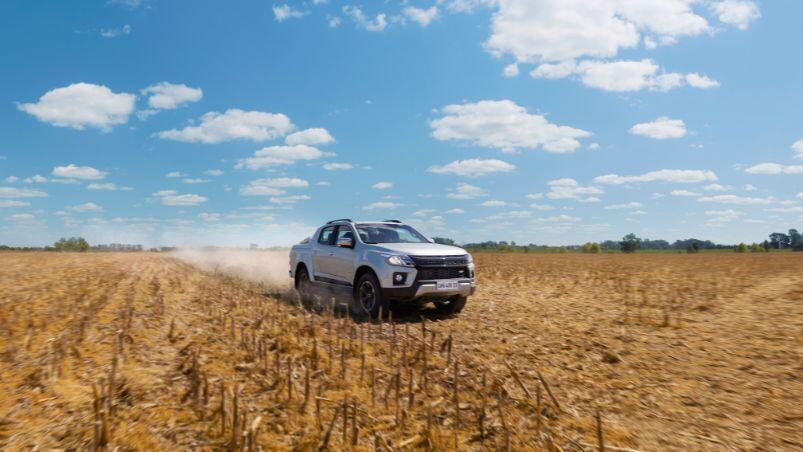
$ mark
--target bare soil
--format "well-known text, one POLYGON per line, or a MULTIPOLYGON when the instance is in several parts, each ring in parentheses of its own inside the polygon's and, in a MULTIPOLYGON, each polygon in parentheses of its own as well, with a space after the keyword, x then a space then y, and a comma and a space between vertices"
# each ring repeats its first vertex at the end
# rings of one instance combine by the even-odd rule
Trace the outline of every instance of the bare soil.
POLYGON ((0 449, 216 450, 409 449, 591 450, 599 447, 598 427, 607 448, 645 450, 802 449, 803 441, 803 253, 670 255, 666 254, 608 255, 477 254, 478 291, 461 315, 445 319, 428 310, 399 310, 393 323, 372 323, 343 316, 326 305, 304 306, 282 285, 275 287, 200 269, 162 254, 0 253, 0 449))

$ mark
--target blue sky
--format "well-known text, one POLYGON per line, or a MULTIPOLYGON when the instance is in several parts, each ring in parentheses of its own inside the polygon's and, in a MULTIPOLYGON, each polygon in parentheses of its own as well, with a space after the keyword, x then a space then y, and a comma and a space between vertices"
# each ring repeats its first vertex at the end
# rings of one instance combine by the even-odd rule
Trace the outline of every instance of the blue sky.
POLYGON ((120 242, 150 245, 284 245, 296 242, 325 220, 342 217, 407 220, 429 235, 453 237, 459 241, 514 240, 519 243, 570 244, 620 237, 630 231, 649 238, 703 238, 721 242, 760 241, 769 233, 803 225, 803 31, 798 24, 803 4, 797 1, 693 0, 488 0, 241 2, 123 0, 74 2, 5 1, 0 4, 0 83, 0 243, 38 246, 68 235, 82 235, 93 243, 120 242))

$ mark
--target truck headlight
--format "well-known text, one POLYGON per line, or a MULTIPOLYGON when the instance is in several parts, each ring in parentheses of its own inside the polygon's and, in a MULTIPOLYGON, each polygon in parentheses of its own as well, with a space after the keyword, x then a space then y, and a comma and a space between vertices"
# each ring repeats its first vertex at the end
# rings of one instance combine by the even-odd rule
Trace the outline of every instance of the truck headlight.
POLYGON ((473 258, 471 254, 467 254, 466 256, 468 265, 473 263, 473 258))
POLYGON ((409 256, 405 255, 386 255, 386 261, 390 264, 396 266, 410 267, 414 267, 415 263, 409 256))

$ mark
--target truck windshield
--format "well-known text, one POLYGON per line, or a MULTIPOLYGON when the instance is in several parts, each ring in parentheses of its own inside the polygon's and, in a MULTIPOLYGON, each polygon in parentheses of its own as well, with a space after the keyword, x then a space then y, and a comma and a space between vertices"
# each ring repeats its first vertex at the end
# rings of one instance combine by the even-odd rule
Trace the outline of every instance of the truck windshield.
POLYGON ((361 240, 365 243, 371 244, 386 243, 429 243, 428 239, 410 226, 401 224, 389 224, 374 223, 370 224, 357 224, 357 230, 361 240))

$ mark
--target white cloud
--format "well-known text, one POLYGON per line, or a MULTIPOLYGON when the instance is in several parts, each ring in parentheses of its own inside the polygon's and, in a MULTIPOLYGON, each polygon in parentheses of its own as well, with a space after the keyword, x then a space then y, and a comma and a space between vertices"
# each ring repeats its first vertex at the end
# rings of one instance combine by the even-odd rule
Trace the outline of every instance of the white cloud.
POLYGON ((345 15, 350 18, 360 27, 372 32, 383 31, 387 25, 386 14, 382 13, 377 14, 374 19, 368 18, 358 6, 346 5, 341 9, 345 15))
POLYGON ((688 73, 685 77, 688 84, 694 88, 703 89, 715 88, 720 86, 719 82, 708 77, 697 73, 688 73))
POLYGON ((470 184, 464 183, 458 183, 456 188, 449 190, 447 197, 451 199, 472 199, 478 197, 486 196, 487 194, 485 190, 479 187, 470 184))
POLYGON ((238 109, 230 109, 223 113, 209 112, 201 116, 201 124, 197 126, 187 126, 181 130, 173 129, 157 133, 158 138, 190 142, 198 142, 210 144, 242 139, 258 142, 277 138, 285 135, 293 130, 294 126, 288 117, 283 114, 269 113, 257 111, 245 111, 238 109))
POLYGON ((292 8, 290 5, 285 4, 273 6, 273 10, 274 16, 276 21, 281 22, 293 18, 302 18, 306 13, 299 10, 292 8))
POLYGON ((212 170, 207 170, 203 172, 203 174, 214 177, 218 177, 224 174, 223 170, 217 169, 210 169, 212 170))
POLYGON ((87 188, 92 190, 115 191, 129 191, 134 190, 130 187, 124 186, 119 186, 113 183, 92 183, 87 186, 87 188))
POLYGON ((785 207, 775 208, 765 209, 770 212, 783 213, 803 213, 803 206, 797 206, 795 207, 785 207))
POLYGON ((546 205, 534 203, 529 206, 532 209, 542 211, 554 210, 554 206, 546 205))
POLYGON ((12 200, 0 200, 0 208, 4 208, 19 207, 29 206, 30 204, 29 202, 12 200))
POLYGON ((610 174, 596 177, 593 182, 601 184, 612 184, 616 185, 620 184, 658 181, 674 183, 695 183, 707 181, 716 181, 717 177, 712 171, 698 170, 685 170, 663 169, 645 173, 640 175, 630 176, 622 176, 615 174, 610 174))
POLYGON ((209 199, 206 197, 194 194, 179 194, 173 190, 163 190, 153 194, 153 196, 157 197, 163 205, 174 206, 196 206, 205 202, 209 199))
POLYGON ((42 197, 48 196, 47 193, 39 190, 22 188, 8 187, 0 187, 0 198, 12 198, 10 199, 19 198, 42 197))
POLYGON ((783 165, 776 163, 762 163, 746 168, 745 172, 752 174, 770 175, 785 174, 799 174, 803 173, 803 165, 783 165))
POLYGON ((182 182, 186 184, 199 184, 208 183, 209 181, 208 179, 196 178, 185 178, 181 180, 183 181, 182 182))
POLYGON ((285 138, 285 143, 289 145, 308 145, 312 146, 329 144, 335 141, 329 132, 323 128, 311 128, 296 132, 289 135, 285 138))
POLYGON ((445 212, 447 214, 465 214, 466 212, 465 210, 458 208, 452 208, 454 209, 450 209, 445 212))
POLYGON ((176 171, 174 171, 166 174, 166 177, 171 178, 177 178, 182 177, 185 175, 180 172, 176 171))
POLYGON ((732 189, 732 187, 719 184, 710 184, 703 187, 703 190, 710 191, 728 191, 732 189))
POLYGON ((513 63, 506 66, 505 67, 503 71, 503 75, 506 77, 516 77, 519 75, 520 71, 519 70, 519 66, 515 63, 513 63))
POLYGON ((718 223, 727 222, 735 220, 739 217, 744 215, 744 212, 736 211, 732 209, 726 210, 710 210, 705 212, 705 216, 712 217, 708 222, 718 223))
POLYGON ((324 169, 330 171, 336 171, 349 170, 355 167, 351 164, 347 163, 325 163, 323 166, 324 169))
POLYGON ((388 209, 392 209, 403 206, 402 204, 391 202, 375 202, 363 207, 364 210, 369 210, 388 209))
POLYGON ((669 194, 673 196, 686 197, 697 197, 702 196, 698 193, 687 190, 683 189, 685 190, 672 190, 669 194))
POLYGON ((67 209, 77 212, 102 212, 103 208, 95 203, 89 202, 83 204, 67 207, 67 209))
POLYGON ((35 220, 35 216, 33 214, 29 214, 25 213, 26 214, 14 214, 7 217, 5 218, 11 221, 20 222, 29 222, 35 220))
POLYGON ((174 109, 185 103, 194 102, 201 100, 203 93, 202 89, 189 87, 183 84, 174 84, 166 82, 161 82, 141 90, 142 94, 148 96, 148 104, 151 108, 158 109, 174 109))
POLYGON ((527 193, 526 198, 534 200, 543 198, 543 193, 539 193, 541 192, 537 193, 534 193, 528 194, 527 193))
POLYGON ((506 162, 495 159, 468 159, 455 161, 448 164, 439 166, 437 165, 430 166, 426 171, 438 174, 452 174, 465 177, 474 178, 483 176, 497 172, 509 172, 514 170, 515 166, 506 162))
POLYGON ((575 222, 580 221, 580 218, 564 214, 559 215, 555 216, 540 218, 536 218, 530 221, 534 223, 564 223, 575 222))
POLYGON ((23 182, 27 184, 36 183, 46 183, 48 179, 38 174, 33 176, 25 178, 23 182))
POLYGON ((291 196, 277 197, 273 197, 269 198, 270 203, 283 204, 293 204, 299 201, 308 200, 312 197, 305 195, 293 195, 291 196))
POLYGON ((20 178, 12 175, 13 176, 9 176, 4 179, 4 182, 9 183, 14 183, 20 180, 20 178))
POLYGON ((710 202, 727 204, 746 205, 766 205, 772 203, 772 199, 746 197, 734 195, 719 195, 715 196, 698 198, 698 202, 710 202))
POLYGON ((296 178, 281 177, 283 178, 265 179, 260 179, 252 181, 246 186, 240 187, 240 194, 245 196, 266 195, 272 196, 285 194, 284 188, 305 188, 309 186, 308 181, 296 178))
POLYGON ((448 105, 441 110, 444 116, 430 122, 434 137, 439 140, 451 140, 464 141, 479 146, 499 149, 503 151, 514 151, 520 148, 534 149, 540 147, 549 152, 560 153, 572 152, 581 145, 578 139, 589 137, 590 132, 566 126, 560 126, 550 123, 544 116, 528 113, 527 109, 510 100, 491 101, 486 100, 474 103, 448 105))
POLYGON ((117 28, 101 29, 99 33, 102 37, 107 38, 113 38, 130 34, 132 29, 129 24, 126 24, 121 27, 117 28))
POLYGON ((508 205, 508 203, 504 201, 500 200, 490 200, 483 202, 481 205, 484 207, 502 207, 508 205))
POLYGON ((324 157, 333 156, 334 154, 321 151, 317 148, 305 145, 295 145, 293 146, 272 146, 263 148, 255 152, 254 156, 239 161, 235 168, 247 168, 253 170, 261 169, 284 165, 290 165, 298 161, 306 161, 315 160, 324 157))
POLYGON ((758 7, 753 1, 745 0, 723 0, 711 4, 710 6, 713 12, 717 15, 719 20, 724 23, 735 26, 741 30, 747 29, 750 22, 762 17, 758 7))
POLYGON ((803 199, 803 192, 799 193, 798 193, 796 197, 796 198, 803 199))
POLYGON ((39 102, 18 104, 19 109, 36 117, 42 121, 60 127, 68 127, 83 131, 87 127, 93 127, 106 131, 110 130, 112 126, 126 123, 130 114, 133 112, 136 96, 128 93, 114 93, 108 87, 86 83, 78 83, 49 91, 40 97, 39 102))
POLYGON ((372 188, 376 189, 381 190, 389 189, 393 187, 393 185, 391 182, 387 182, 383 181, 384 182, 379 182, 373 185, 372 188))
POLYGON ((208 222, 216 222, 220 220, 220 214, 218 213, 211 213, 203 212, 205 213, 201 213, 197 216, 203 221, 208 222))
POLYGON ((634 209, 639 209, 643 207, 643 204, 639 202, 628 202, 630 203, 619 204, 607 205, 604 209, 609 210, 613 210, 634 209))
POLYGON ((795 154, 794 158, 799 159, 803 159, 803 139, 800 139, 795 142, 792 146, 792 148, 795 152, 795 154))
POLYGON ((434 21, 438 19, 439 15, 439 11, 436 6, 432 6, 426 9, 419 8, 411 6, 407 6, 403 11, 404 15, 411 20, 417 23, 421 26, 426 27, 434 21))
POLYGON ((576 74, 584 85, 606 91, 623 92, 639 91, 645 89, 656 91, 668 91, 682 86, 686 83, 690 86, 702 89, 717 87, 719 83, 703 75, 696 74, 666 73, 659 72, 659 66, 648 59, 640 60, 627 60, 607 61, 593 60, 576 63, 572 60, 564 61, 556 64, 544 63, 536 67, 530 74, 535 78, 558 79, 576 74))
POLYGON ((435 212, 435 209, 421 209, 412 213, 412 216, 420 217, 424 217, 427 216, 432 213, 435 212))
POLYGON ((499 8, 492 18, 492 34, 485 44, 486 49, 496 55, 512 54, 519 62, 548 61, 561 61, 585 56, 598 57, 615 57, 621 49, 635 48, 641 40, 641 33, 661 43, 673 43, 681 36, 694 36, 710 31, 710 27, 705 18, 695 13, 691 7, 694 2, 687 0, 648 0, 630 1, 608 0, 503 0, 498 3, 499 8))
POLYGON ((579 201, 594 202, 600 201, 595 197, 590 197, 587 195, 596 195, 604 193, 602 189, 592 186, 581 186, 576 180, 569 178, 563 178, 547 182, 551 190, 546 196, 550 199, 571 199, 579 201))
POLYGON ((73 164, 55 167, 52 171, 52 176, 85 180, 98 180, 106 178, 107 173, 88 166, 82 166, 80 167, 73 164))
POLYGON ((644 136, 655 139, 660 140, 680 138, 686 135, 687 131, 683 120, 673 119, 666 117, 661 117, 651 122, 643 123, 639 123, 630 128, 631 134, 644 136))

